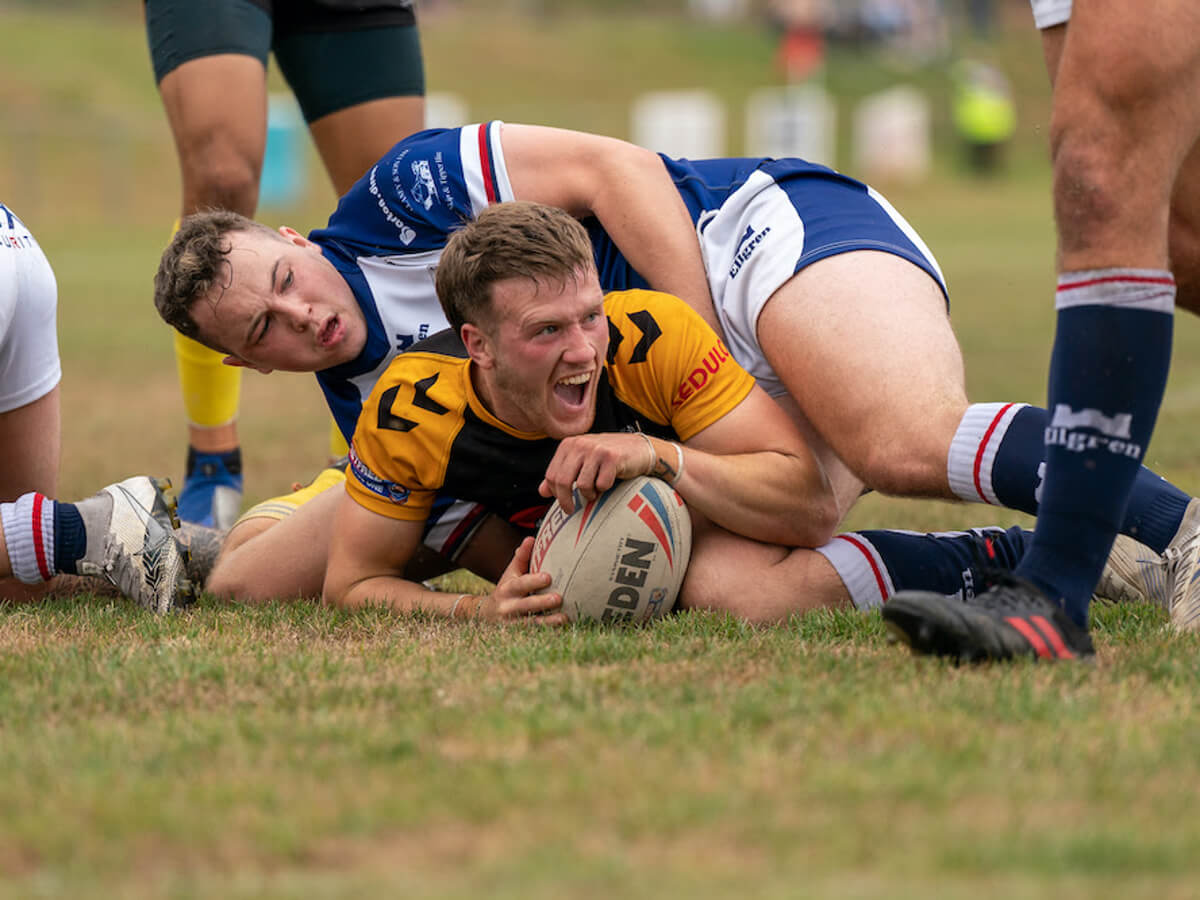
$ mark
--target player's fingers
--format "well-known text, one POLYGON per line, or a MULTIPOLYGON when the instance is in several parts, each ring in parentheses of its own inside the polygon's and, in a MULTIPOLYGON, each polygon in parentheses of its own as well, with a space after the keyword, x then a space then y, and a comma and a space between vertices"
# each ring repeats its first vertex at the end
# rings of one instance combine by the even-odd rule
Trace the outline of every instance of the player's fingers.
POLYGON ((525 600, 528 596, 544 590, 550 585, 551 579, 550 573, 542 572, 536 572, 527 574, 513 575, 497 587, 496 594, 501 603, 507 605, 525 600))
POLYGON ((595 477, 594 484, 596 490, 597 496, 612 487, 617 480, 620 469, 622 465, 620 460, 614 458, 612 459, 606 459, 598 469, 595 477))
POLYGON ((561 609, 562 603, 561 595, 555 593, 538 593, 510 599, 501 605, 501 616, 506 619, 520 619, 534 617, 547 613, 552 613, 561 609))
POLYGON ((531 558, 534 541, 534 537, 525 537, 517 547, 512 558, 501 577, 501 583, 527 574, 531 558))

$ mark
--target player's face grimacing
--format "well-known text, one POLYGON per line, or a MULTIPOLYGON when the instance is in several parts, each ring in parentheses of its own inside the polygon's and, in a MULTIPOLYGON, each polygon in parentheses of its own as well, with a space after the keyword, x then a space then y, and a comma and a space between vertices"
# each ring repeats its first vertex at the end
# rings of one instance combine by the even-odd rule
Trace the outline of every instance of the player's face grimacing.
POLYGON ((594 419, 597 388, 608 344, 608 327, 603 308, 603 295, 595 270, 587 270, 561 285, 517 277, 493 285, 492 312, 494 319, 484 334, 478 331, 481 355, 472 354, 480 369, 481 393, 493 413, 506 424, 524 432, 539 433, 558 439, 587 432, 594 419))
POLYGON ((194 303, 190 312, 204 338, 227 351, 226 364, 247 366, 266 372, 274 370, 308 372, 319 371, 352 360, 361 352, 366 340, 366 322, 349 286, 315 245, 290 228, 280 228, 281 237, 258 231, 231 231, 227 284, 194 303))

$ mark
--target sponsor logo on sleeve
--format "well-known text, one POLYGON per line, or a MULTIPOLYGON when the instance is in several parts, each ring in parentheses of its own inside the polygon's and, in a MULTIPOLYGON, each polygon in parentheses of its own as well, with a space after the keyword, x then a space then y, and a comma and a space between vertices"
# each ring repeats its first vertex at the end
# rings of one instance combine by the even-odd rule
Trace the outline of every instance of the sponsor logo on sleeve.
MULTIPOLYGON (((368 189, 371 195, 375 198, 377 206, 387 222, 395 228, 402 243, 407 246, 415 239, 416 233, 412 227, 393 212, 379 187, 377 177, 378 165, 370 171, 368 181, 368 189)), ((401 204, 407 206, 402 194, 397 193, 397 198, 401 204)))
POLYGON ((686 402, 706 387, 721 368, 730 358, 730 354, 723 341, 718 339, 717 344, 711 348, 701 361, 684 379, 679 385, 672 401, 672 408, 677 408, 686 402))
POLYGON ((357 481, 369 491, 397 505, 405 505, 410 495, 410 489, 396 482, 388 480, 376 474, 360 459, 352 446, 349 452, 349 462, 352 473, 357 481))

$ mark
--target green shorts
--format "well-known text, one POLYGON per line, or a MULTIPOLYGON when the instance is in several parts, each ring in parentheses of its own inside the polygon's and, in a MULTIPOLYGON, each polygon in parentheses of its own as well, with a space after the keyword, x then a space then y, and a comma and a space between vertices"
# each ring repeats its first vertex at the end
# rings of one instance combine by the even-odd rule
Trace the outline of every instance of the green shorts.
POLYGON ((412 0, 377 0, 368 3, 343 0, 235 0, 146 0, 146 27, 156 83, 184 62, 198 58, 229 53, 253 56, 266 66, 269 53, 273 51, 281 72, 294 93, 307 123, 329 114, 370 100, 402 96, 423 96, 425 89, 422 55, 412 0))

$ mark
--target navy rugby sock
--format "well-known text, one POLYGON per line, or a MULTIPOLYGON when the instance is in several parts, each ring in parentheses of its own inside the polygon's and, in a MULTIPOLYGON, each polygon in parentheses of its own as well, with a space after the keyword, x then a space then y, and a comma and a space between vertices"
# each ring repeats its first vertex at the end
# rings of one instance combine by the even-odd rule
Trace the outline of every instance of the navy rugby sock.
MULTIPOLYGON (((1045 430, 1050 418, 1045 409, 1018 403, 977 403, 968 408, 952 442, 948 463, 948 477, 953 492, 963 500, 997 505, 1037 515, 1045 466, 1045 430)), ((1178 531, 1191 497, 1144 466, 1138 469, 1120 530, 1161 554, 1178 531)))
POLYGON ((817 549, 833 566, 858 610, 879 608, 896 592, 902 590, 922 590, 966 600, 983 590, 987 568, 1011 569, 1020 560, 1033 533, 1014 526, 1008 529, 986 528, 963 532, 925 533, 891 530, 874 530, 838 534, 831 542, 817 549))
POLYGON ((1046 471, 1034 539, 1015 573, 1034 582, 1062 603, 1070 618, 1085 628, 1090 597, 1119 529, 1153 429, 1166 382, 1171 348, 1175 284, 1168 271, 1108 269, 1060 274, 1056 302, 1057 326, 1049 380, 1050 420, 1045 430, 1046 471))

